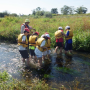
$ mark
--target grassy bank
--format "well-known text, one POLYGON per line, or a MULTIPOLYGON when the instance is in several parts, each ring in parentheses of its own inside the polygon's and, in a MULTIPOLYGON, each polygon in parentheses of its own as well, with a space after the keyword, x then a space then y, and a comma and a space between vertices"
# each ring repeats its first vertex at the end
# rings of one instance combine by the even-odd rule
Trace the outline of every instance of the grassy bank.
MULTIPOLYGON (((33 83, 29 83, 28 81, 28 85, 25 81, 19 81, 15 79, 14 79, 11 77, 10 77, 8 73, 4 71, 5 72, 0 72, 0 90, 51 90, 51 87, 43 81, 35 80, 31 82, 33 83)), ((54 90, 53 88, 52 90, 54 90)))
POLYGON ((23 81, 18 81, 17 79, 13 79, 5 70, 4 72, 0 72, 0 90, 82 90, 82 85, 80 88, 79 86, 80 82, 78 81, 73 81, 73 84, 67 87, 65 87, 65 86, 61 84, 61 85, 57 87, 59 88, 52 88, 52 86, 51 86, 44 81, 45 80, 33 79, 32 84, 30 80, 30 82, 28 81, 29 82, 23 81))
POLYGON ((72 29, 74 34, 73 39, 73 49, 75 50, 86 51, 90 52, 90 16, 88 15, 70 15, 72 16, 68 15, 66 16, 60 15, 62 16, 55 16, 52 18, 46 18, 42 17, 36 18, 30 16, 28 17, 6 17, 2 19, 0 19, 0 40, 6 40, 13 43, 16 43, 16 39, 18 35, 20 32, 20 27, 23 22, 24 22, 25 18, 29 18, 30 19, 30 23, 29 25, 36 29, 36 32, 37 30, 40 34, 40 37, 43 33, 48 32, 49 32, 51 37, 52 45, 50 46, 55 47, 55 39, 54 34, 56 30, 57 30, 59 26, 62 26, 64 30, 65 33, 65 26, 69 25, 71 27, 71 31, 72 29))

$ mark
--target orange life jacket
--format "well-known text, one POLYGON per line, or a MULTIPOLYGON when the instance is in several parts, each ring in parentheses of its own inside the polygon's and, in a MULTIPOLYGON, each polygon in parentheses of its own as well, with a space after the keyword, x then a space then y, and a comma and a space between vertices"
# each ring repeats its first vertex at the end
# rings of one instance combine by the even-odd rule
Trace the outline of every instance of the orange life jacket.
MULTIPOLYGON (((24 23, 22 24, 20 25, 22 26, 23 25, 24 25, 26 29, 27 27, 30 31, 29 34, 32 34, 33 32, 29 27, 33 28, 30 26, 26 27, 28 26, 24 23)), ((21 30, 21 28, 20 26, 20 30, 21 30)))
MULTIPOLYGON (((26 26, 24 27, 29 29, 25 24, 24 22, 23 24, 20 25, 22 26, 23 25, 26 26)), ((21 28, 20 26, 20 31, 21 29, 21 28)))

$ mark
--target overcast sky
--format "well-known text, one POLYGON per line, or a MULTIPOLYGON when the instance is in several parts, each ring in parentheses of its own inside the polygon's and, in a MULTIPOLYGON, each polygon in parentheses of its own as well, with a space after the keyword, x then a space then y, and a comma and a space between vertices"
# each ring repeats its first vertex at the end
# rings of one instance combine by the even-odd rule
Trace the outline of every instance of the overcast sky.
POLYGON ((15 13, 19 15, 20 14, 26 14, 24 15, 32 14, 32 11, 38 7, 39 7, 44 10, 47 11, 51 11, 52 8, 57 8, 59 13, 60 13, 60 9, 65 5, 69 6, 73 6, 75 8, 82 6, 86 7, 88 9, 87 13, 90 13, 90 0, 1 0, 0 3, 0 12, 8 11, 10 13, 15 13))

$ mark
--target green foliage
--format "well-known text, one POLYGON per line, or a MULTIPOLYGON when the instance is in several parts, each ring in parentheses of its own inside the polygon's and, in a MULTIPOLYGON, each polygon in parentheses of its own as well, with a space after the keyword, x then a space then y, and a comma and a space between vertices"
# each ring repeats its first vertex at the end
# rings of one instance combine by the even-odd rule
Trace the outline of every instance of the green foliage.
POLYGON ((57 16, 57 14, 52 14, 52 16, 57 16))
POLYGON ((36 79, 34 83, 34 79, 31 85, 31 82, 28 86, 25 82, 26 81, 21 81, 23 82, 16 80, 18 79, 12 79, 14 78, 10 77, 6 71, 2 72, 0 72, 0 90, 51 90, 51 88, 47 83, 46 85, 45 81, 37 80, 36 79))
POLYGON ((32 84, 32 86, 30 90, 51 90, 51 88, 47 83, 46 85, 45 81, 43 81, 39 80, 39 81, 34 82, 34 84, 32 84))
POLYGON ((66 5, 64 5, 61 9, 61 13, 64 15, 73 14, 74 12, 74 8, 72 7, 70 7, 66 5))
POLYGON ((44 78, 49 78, 54 77, 48 74, 44 74, 44 78))
POLYGON ((45 17, 50 18, 52 18, 52 14, 50 12, 46 12, 45 15, 45 17))
POLYGON ((11 14, 6 11, 0 13, 0 17, 11 16, 19 16, 15 13, 13 13, 11 14))
MULTIPOLYGON (((39 37, 46 32, 48 32, 50 34, 51 40, 51 46, 52 48, 55 47, 55 38, 54 34, 57 29, 58 31, 58 27, 61 26, 63 27, 64 30, 65 27, 65 26, 69 25, 73 31, 74 36, 73 37, 73 50, 79 50, 86 51, 90 52, 90 17, 85 16, 87 15, 81 14, 80 17, 77 13, 77 15, 65 15, 53 16, 52 18, 48 18, 48 16, 45 17, 47 18, 40 16, 28 16, 29 19, 30 17, 30 26, 31 26, 36 29, 36 32, 37 30, 40 34, 39 37)), ((11 17, 6 16, 5 18, 1 18, 0 21, 0 40, 4 40, 14 43, 16 43, 17 36, 20 34, 20 27, 21 25, 27 17, 11 17)), ((51 14, 49 15, 53 15, 49 12, 47 12, 51 14)), ((64 31, 64 33, 66 33, 65 30, 64 31)), ((65 40, 64 38, 64 42, 65 44, 65 40)))
POLYGON ((52 8, 51 11, 52 14, 58 14, 58 12, 57 8, 52 8))
POLYGON ((79 14, 85 14, 87 12, 87 8, 82 6, 78 7, 75 11, 76 12, 79 14))
POLYGON ((0 83, 4 81, 8 80, 9 76, 7 72, 5 70, 4 72, 0 72, 0 83))
POLYGON ((74 37, 73 40, 73 49, 81 51, 86 51, 90 52, 90 33, 87 34, 87 32, 83 32, 85 33, 81 33, 81 35, 77 34, 78 35, 74 37))
POLYGON ((73 75, 77 73, 77 71, 75 71, 75 70, 64 67, 56 67, 55 69, 64 73, 66 73, 73 74, 73 75))

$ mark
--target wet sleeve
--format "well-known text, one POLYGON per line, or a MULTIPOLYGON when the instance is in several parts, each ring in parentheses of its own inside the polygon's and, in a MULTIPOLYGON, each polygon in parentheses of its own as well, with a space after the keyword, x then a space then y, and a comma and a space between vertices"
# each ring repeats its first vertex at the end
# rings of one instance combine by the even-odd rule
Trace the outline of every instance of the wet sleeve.
POLYGON ((21 27, 21 33, 25 32, 24 31, 25 26, 23 24, 21 27))

